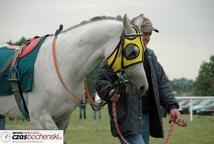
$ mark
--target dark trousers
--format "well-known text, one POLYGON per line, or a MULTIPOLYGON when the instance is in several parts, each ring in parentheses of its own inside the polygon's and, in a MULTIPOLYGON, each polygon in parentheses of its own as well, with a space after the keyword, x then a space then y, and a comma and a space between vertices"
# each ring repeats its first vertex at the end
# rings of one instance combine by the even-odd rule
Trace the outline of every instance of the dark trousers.
POLYGON ((0 130, 4 130, 5 128, 5 117, 1 115, 0 116, 0 130))
POLYGON ((86 108, 84 107, 80 107, 80 115, 79 119, 86 119, 86 108))
POLYGON ((98 118, 101 119, 101 111, 99 109, 98 111, 94 111, 93 119, 96 119, 97 117, 98 114, 98 118))

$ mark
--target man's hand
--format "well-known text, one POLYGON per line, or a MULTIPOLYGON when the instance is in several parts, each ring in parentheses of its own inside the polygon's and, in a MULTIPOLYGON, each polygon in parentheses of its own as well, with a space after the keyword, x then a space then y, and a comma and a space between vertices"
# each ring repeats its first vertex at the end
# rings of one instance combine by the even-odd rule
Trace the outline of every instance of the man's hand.
POLYGON ((182 117, 182 116, 178 110, 179 109, 171 109, 170 112, 170 120, 169 121, 170 123, 173 122, 182 127, 186 127, 187 125, 187 124, 182 117))
POLYGON ((115 89, 111 89, 113 90, 110 90, 109 95, 111 101, 114 102, 118 101, 119 97, 120 99, 120 94, 117 93, 115 89))

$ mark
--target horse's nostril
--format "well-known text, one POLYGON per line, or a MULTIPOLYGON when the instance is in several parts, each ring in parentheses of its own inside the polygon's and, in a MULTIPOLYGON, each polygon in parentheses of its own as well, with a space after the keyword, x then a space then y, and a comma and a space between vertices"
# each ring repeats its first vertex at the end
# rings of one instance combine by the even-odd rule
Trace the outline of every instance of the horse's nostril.
POLYGON ((144 91, 145 90, 145 86, 141 86, 140 89, 142 91, 144 91))
POLYGON ((139 89, 140 92, 143 96, 146 92, 146 87, 145 86, 141 86, 139 89))

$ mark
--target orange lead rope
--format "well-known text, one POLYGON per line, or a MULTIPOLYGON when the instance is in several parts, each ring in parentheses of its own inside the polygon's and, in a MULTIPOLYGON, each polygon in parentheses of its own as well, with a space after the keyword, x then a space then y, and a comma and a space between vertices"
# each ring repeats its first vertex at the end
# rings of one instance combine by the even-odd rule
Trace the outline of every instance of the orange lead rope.
POLYGON ((116 105, 116 102, 112 101, 112 110, 113 118, 116 130, 117 130, 118 136, 120 139, 124 144, 128 144, 128 143, 125 139, 120 131, 117 119, 116 105))
POLYGON ((74 97, 80 101, 83 99, 79 96, 75 94, 71 91, 69 90, 64 81, 62 77, 57 63, 56 48, 56 40, 58 35, 61 31, 63 27, 61 24, 60 27, 56 32, 52 43, 52 48, 53 60, 55 69, 57 73, 57 75, 61 83, 65 89, 70 95, 74 97))
POLYGON ((172 134, 174 126, 174 124, 176 123, 172 122, 169 124, 168 133, 165 139, 164 140, 164 144, 168 144, 169 142, 169 140, 172 134))
POLYGON ((91 96, 87 85, 86 80, 83 80, 83 85, 85 92, 86 97, 88 98, 89 102, 92 106, 95 106, 96 104, 93 99, 92 96, 91 96))
MULTIPOLYGON (((53 60, 55 69, 57 73, 57 75, 60 81, 64 88, 71 96, 75 98, 79 101, 82 101, 83 99, 83 98, 77 95, 70 90, 69 89, 65 83, 62 77, 57 63, 56 48, 56 42, 58 34, 60 33, 63 28, 63 25, 60 25, 59 29, 57 29, 55 34, 54 37, 52 44, 52 48, 53 60)), ((96 106, 95 102, 93 101, 92 96, 91 96, 88 88, 87 85, 86 81, 84 79, 83 84, 83 86, 85 90, 85 94, 87 97, 89 101, 89 103, 93 105, 94 106, 96 106)))
POLYGON ((128 143, 124 137, 123 136, 120 130, 117 119, 117 115, 116 104, 117 100, 115 101, 116 100, 112 100, 112 112, 114 124, 117 131, 118 136, 123 143, 124 144, 128 144, 128 143))

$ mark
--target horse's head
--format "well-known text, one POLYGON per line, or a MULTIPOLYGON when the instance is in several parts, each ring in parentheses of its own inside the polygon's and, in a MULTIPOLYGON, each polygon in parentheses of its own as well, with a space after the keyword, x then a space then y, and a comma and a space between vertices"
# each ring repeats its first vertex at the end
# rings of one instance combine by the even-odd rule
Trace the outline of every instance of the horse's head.
POLYGON ((143 21, 143 15, 138 16, 133 23, 135 25, 131 25, 129 20, 125 14, 122 22, 119 20, 115 20, 115 18, 103 17, 98 17, 93 19, 89 21, 76 26, 72 27, 65 31, 65 33, 58 38, 58 45, 64 48, 59 51, 59 59, 61 58, 64 64, 67 62, 66 72, 70 74, 69 76, 74 80, 81 82, 84 77, 93 69, 95 65, 101 61, 104 57, 107 58, 108 63, 111 67, 116 73, 120 74, 121 70, 125 72, 127 79, 133 83, 137 89, 142 91, 141 94, 145 93, 148 88, 148 82, 147 84, 146 74, 144 70, 143 61, 144 49, 142 37, 142 34, 139 30, 141 25, 143 21), (75 62, 78 61, 78 63, 75 62))
POLYGON ((123 19, 123 32, 122 32, 120 41, 118 45, 112 53, 108 56, 107 61, 109 65, 115 73, 116 72, 119 76, 124 75, 130 81, 131 81, 140 92, 142 94, 144 94, 148 89, 148 84, 143 64, 144 48, 142 37, 142 34, 139 29, 143 21, 143 15, 138 16, 133 23, 135 25, 131 25, 129 20, 126 15, 125 15, 123 19))

